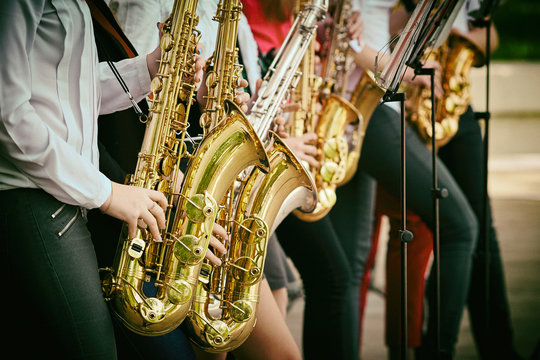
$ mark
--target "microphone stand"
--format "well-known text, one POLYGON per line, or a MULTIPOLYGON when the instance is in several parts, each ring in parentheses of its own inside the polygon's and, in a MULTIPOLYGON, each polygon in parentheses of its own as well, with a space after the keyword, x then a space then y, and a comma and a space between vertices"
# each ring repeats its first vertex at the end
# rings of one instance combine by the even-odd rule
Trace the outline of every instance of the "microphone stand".
POLYGON ((407 243, 413 240, 413 233, 406 229, 406 213, 407 209, 406 202, 406 140, 405 105, 405 92, 395 93, 387 91, 383 97, 383 102, 400 102, 401 130, 401 162, 400 169, 401 173, 400 182, 400 193, 401 229, 399 233, 400 240, 401 270, 401 344, 400 353, 401 351, 401 359, 405 360, 407 355, 407 347, 408 343, 407 336, 407 261, 407 243))
POLYGON ((431 276, 434 276, 435 286, 435 309, 430 309, 430 315, 435 317, 436 340, 435 344, 438 355, 440 348, 440 249, 440 243, 439 236, 440 232, 439 221, 439 199, 448 197, 448 189, 438 187, 437 163, 437 155, 435 129, 436 121, 436 99, 434 93, 434 85, 435 69, 419 67, 415 69, 415 75, 429 75, 431 87, 431 116, 432 134, 431 138, 432 152, 432 187, 431 192, 433 203, 432 202, 433 224, 432 232, 433 234, 433 263, 431 276))
POLYGON ((486 110, 483 112, 475 112, 475 116, 477 120, 484 120, 483 158, 483 209, 477 255, 478 257, 483 256, 484 266, 484 305, 485 312, 484 317, 485 337, 484 346, 488 346, 490 327, 490 252, 489 233, 490 229, 489 222, 488 172, 489 138, 489 128, 491 115, 489 111, 490 70, 490 41, 491 19, 478 18, 474 20, 473 25, 477 27, 485 27, 486 31, 486 59, 485 63, 486 69, 486 110))

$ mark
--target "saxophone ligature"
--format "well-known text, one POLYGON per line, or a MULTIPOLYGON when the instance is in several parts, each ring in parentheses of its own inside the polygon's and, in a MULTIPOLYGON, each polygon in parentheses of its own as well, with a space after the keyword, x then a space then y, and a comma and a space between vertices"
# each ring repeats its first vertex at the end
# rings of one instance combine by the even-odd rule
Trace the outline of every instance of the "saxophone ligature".
POLYGON ((323 18, 327 7, 326 1, 312 0, 296 18, 288 35, 265 76, 257 98, 248 117, 266 147, 270 161, 270 169, 267 174, 259 168, 253 167, 239 176, 230 204, 227 216, 231 225, 229 249, 220 266, 207 265, 204 269, 192 306, 189 319, 185 323, 190 339, 201 348, 208 352, 222 352, 234 350, 245 341, 254 327, 268 239, 281 220, 294 209, 300 207, 305 211, 312 211, 317 202, 314 181, 293 153, 277 135, 270 131, 274 119, 293 84, 301 55, 306 49, 316 29, 317 22, 323 18))
POLYGON ((169 207, 166 211, 166 229, 161 232, 163 242, 154 242, 148 230, 139 227, 136 237, 132 239, 127 235, 127 225, 123 227, 114 262, 103 281, 102 287, 114 314, 131 330, 142 335, 154 336, 168 333, 180 325, 190 309, 192 299, 218 210, 218 203, 238 174, 246 167, 253 166, 268 167, 268 159, 264 149, 249 124, 238 119, 235 108, 231 112, 231 116, 205 135, 193 154, 188 153, 186 142, 189 112, 195 100, 194 67, 194 56, 200 35, 196 28, 199 19, 196 12, 197 0, 175 0, 171 14, 164 23, 161 41, 161 56, 158 73, 151 83, 153 93, 149 119, 134 174, 130 178, 129 185, 155 189, 163 192, 168 199, 169 207), (188 158, 187 170, 181 185, 181 160, 188 158))

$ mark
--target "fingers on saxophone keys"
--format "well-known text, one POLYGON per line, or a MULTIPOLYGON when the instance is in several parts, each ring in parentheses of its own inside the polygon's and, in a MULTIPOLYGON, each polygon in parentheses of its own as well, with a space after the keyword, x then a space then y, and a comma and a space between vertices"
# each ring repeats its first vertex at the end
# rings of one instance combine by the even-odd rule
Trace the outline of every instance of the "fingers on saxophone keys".
POLYGON ((227 250, 224 244, 214 236, 211 236, 209 243, 209 245, 221 255, 225 254, 227 251, 227 250))
MULTIPOLYGON (((158 223, 155 216, 150 211, 146 211, 148 212, 142 214, 140 218, 137 221, 137 223, 140 228, 148 228, 154 240, 154 241, 161 242, 162 240, 159 227, 158 228, 158 223)), ((155 207, 155 209, 160 209, 157 207, 155 207)), ((157 210, 160 211, 162 210, 157 210)))
POLYGON ((222 264, 221 260, 212 252, 210 248, 208 248, 205 256, 213 265, 217 265, 218 266, 222 264))
POLYGON ((218 236, 224 241, 228 241, 229 240, 227 232, 220 224, 216 223, 215 222, 213 226, 212 233, 213 235, 218 236))
POLYGON ((148 210, 150 213, 154 218, 159 229, 164 229, 165 227, 165 214, 163 209, 159 206, 158 206, 156 202, 153 202, 154 205, 149 208, 148 210))
POLYGON ((241 109, 243 112, 247 112, 248 108, 247 104, 250 99, 250 95, 242 90, 237 90, 236 94, 235 101, 241 108, 241 109))

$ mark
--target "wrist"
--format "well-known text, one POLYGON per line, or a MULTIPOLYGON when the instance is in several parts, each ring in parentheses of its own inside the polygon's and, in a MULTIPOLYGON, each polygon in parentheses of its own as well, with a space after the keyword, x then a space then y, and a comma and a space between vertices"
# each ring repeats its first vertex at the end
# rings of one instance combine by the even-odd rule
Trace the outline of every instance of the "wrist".
POLYGON ((102 213, 106 213, 110 207, 112 202, 113 194, 113 187, 111 182, 111 191, 109 196, 107 199, 99 208, 102 213))
POLYGON ((150 53, 146 55, 146 59, 148 71, 151 79, 153 79, 156 75, 159 69, 159 62, 161 55, 161 49, 159 45, 155 50, 150 53))

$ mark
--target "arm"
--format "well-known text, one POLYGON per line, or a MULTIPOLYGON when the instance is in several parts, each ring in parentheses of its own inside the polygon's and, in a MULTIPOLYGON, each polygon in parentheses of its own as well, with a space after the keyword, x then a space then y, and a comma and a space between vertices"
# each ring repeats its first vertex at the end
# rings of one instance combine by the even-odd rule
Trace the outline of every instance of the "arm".
MULTIPOLYGON (((471 39, 473 43, 477 44, 484 53, 486 52, 487 39, 486 36, 486 27, 477 27, 471 26, 469 33, 466 36, 471 39)), ((493 53, 497 48, 499 43, 498 34, 495 25, 491 21, 490 34, 490 53, 493 53)))
MULTIPOLYGON (((40 187, 60 200, 66 203, 92 208, 100 206, 106 199, 110 191, 110 184, 107 178, 59 135, 65 130, 57 126, 63 119, 56 119, 59 104, 39 104, 41 111, 36 111, 33 97, 32 84, 42 98, 48 99, 47 94, 51 88, 56 91, 54 74, 48 73, 50 66, 40 73, 31 67, 30 56, 40 56, 38 50, 34 48, 38 26, 47 2, 28 1, 11 1, 0 8, 0 45, 3 50, 0 54, 0 84, 0 155, 4 186, 40 187), (15 176, 18 181, 12 181, 15 176)), ((43 63, 54 64, 58 54, 48 54, 47 59, 43 59, 43 63)))

